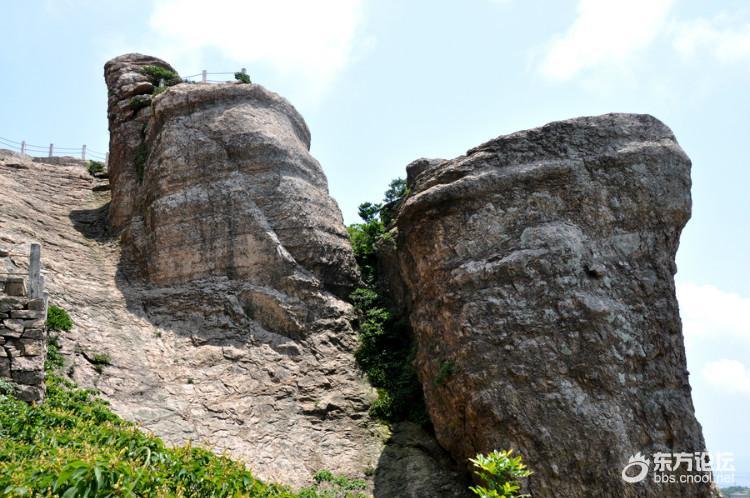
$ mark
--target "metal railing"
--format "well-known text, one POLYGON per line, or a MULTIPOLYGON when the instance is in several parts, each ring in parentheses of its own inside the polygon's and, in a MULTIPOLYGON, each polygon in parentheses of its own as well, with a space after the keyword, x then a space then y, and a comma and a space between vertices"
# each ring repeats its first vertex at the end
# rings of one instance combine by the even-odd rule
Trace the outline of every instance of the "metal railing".
MULTIPOLYGON (((223 83, 230 82, 234 80, 234 76, 237 72, 209 72, 206 70, 202 70, 201 73, 190 75, 183 77, 184 80, 188 80, 199 77, 201 78, 200 83, 223 83), (219 80, 209 79, 207 78, 212 75, 230 75, 233 77, 231 79, 223 80, 219 80)), ((241 68, 241 74, 247 74, 246 68, 241 68)))
POLYGON ((0 137, 0 148, 6 148, 26 155, 40 157, 51 157, 58 155, 79 157, 83 160, 91 159, 107 163, 109 153, 96 151, 89 148, 85 144, 79 147, 64 147, 56 146, 52 143, 47 146, 42 146, 31 144, 24 140, 16 141, 2 137, 0 137))

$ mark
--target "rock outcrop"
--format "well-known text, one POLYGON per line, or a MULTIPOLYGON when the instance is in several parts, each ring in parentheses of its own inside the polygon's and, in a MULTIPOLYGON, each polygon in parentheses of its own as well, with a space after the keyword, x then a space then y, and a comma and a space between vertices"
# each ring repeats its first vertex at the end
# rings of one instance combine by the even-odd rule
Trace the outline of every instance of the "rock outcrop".
POLYGON ((535 471, 527 486, 535 498, 564 496, 673 497, 710 496, 708 485, 683 484, 625 483, 620 474, 629 457, 639 452, 647 456, 660 452, 702 452, 705 448, 700 426, 694 415, 673 278, 680 231, 690 217, 690 162, 667 127, 651 116, 614 114, 559 122, 494 139, 453 160, 418 160, 407 167, 410 194, 397 213, 397 240, 401 274, 409 297, 410 319, 418 344, 417 365, 438 440, 458 462, 493 449, 516 448, 535 471))
MULTIPOLYGON (((309 154, 310 134, 302 118, 286 100, 256 84, 178 84, 155 96, 143 66, 172 67, 153 57, 130 54, 110 60, 104 68, 109 94, 111 203, 108 216, 114 229, 122 231, 122 274, 141 287, 131 309, 145 308, 144 319, 190 343, 191 356, 159 366, 159 375, 189 377, 191 397, 200 398, 199 407, 179 409, 189 425, 155 432, 164 435, 177 428, 178 439, 194 436, 215 447, 232 451, 262 477, 293 484, 307 483, 316 470, 324 469, 359 477, 375 467, 383 442, 377 426, 367 416, 372 391, 359 374, 351 354, 356 345, 351 306, 340 298, 352 291, 359 277, 340 211, 328 193, 326 179, 317 161, 309 154)), ((145 418, 161 418, 160 409, 145 418)))
POLYGON ((113 228, 125 230, 125 245, 151 283, 166 284, 185 282, 208 276, 224 276, 274 286, 298 272, 316 280, 325 288, 345 298, 354 288, 359 277, 339 208, 328 193, 327 180, 318 162, 309 154, 310 134, 304 120, 286 100, 256 84, 180 84, 153 98, 149 76, 140 71, 147 65, 173 70, 168 64, 152 57, 130 54, 110 60, 105 67, 105 76, 109 90, 110 168, 113 201, 109 211, 113 228))

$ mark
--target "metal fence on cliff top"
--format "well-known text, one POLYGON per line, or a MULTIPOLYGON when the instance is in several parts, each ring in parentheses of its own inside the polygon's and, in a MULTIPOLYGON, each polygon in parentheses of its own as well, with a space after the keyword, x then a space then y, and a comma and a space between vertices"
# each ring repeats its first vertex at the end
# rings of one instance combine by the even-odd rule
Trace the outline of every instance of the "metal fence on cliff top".
MULTIPOLYGON (((85 144, 78 147, 65 147, 57 146, 53 143, 43 146, 31 144, 24 140, 18 141, 0 137, 0 148, 5 148, 31 156, 42 157, 51 157, 58 155, 79 157, 83 160, 94 160, 107 163, 108 159, 108 152, 101 152, 88 148, 85 144)), ((199 73, 183 77, 185 81, 199 77, 201 78, 200 83, 222 83, 231 82, 234 78, 236 72, 210 72, 203 70, 199 73), (226 80, 220 80, 208 79, 209 76, 224 76, 229 74, 233 78, 226 80)), ((242 68, 240 72, 247 75, 246 68, 242 68)))

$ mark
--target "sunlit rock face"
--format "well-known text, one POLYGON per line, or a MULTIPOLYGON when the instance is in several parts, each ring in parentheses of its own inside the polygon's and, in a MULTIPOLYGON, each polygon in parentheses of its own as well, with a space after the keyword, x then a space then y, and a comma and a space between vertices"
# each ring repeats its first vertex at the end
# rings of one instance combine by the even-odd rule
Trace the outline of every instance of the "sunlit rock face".
POLYGON ((699 452, 705 449, 701 428, 694 415, 673 278, 680 232, 690 217, 690 161, 665 125, 648 115, 613 114, 564 121, 494 139, 453 160, 417 160, 407 168, 410 193, 397 214, 397 252, 418 348, 417 364, 437 438, 458 462, 493 449, 515 448, 535 471, 527 483, 532 496, 709 497, 708 485, 683 484, 625 483, 620 473, 630 457, 639 452, 649 457, 656 452, 699 452))
POLYGON ((104 71, 110 90, 111 164, 113 199, 109 217, 116 228, 127 228, 125 239, 148 280, 155 283, 175 283, 208 276, 226 276, 270 283, 298 271, 310 272, 326 288, 344 297, 356 286, 357 271, 339 208, 328 193, 327 180, 318 162, 309 154, 310 134, 304 120, 286 100, 260 86, 248 84, 179 84, 152 98, 153 87, 141 70, 146 64, 172 69, 168 64, 151 57, 129 54, 109 61, 104 71))
MULTIPOLYGON (((152 348, 147 358, 127 350, 112 352, 113 364, 142 375, 109 389, 115 407, 135 414, 143 425, 171 442, 195 439, 244 460, 261 477, 295 485, 307 484, 318 469, 364 478, 366 469, 375 469, 384 444, 376 426, 367 415, 373 391, 360 376, 352 354, 356 344, 351 306, 344 300, 360 279, 339 208, 328 193, 327 180, 318 162, 309 154, 310 134, 304 120, 285 99, 255 84, 178 84, 159 94, 143 69, 146 65, 172 70, 167 62, 135 53, 109 60, 104 69, 109 91, 111 202, 108 221, 122 243, 119 284, 130 311, 159 330, 138 341, 152 341, 155 334, 169 345, 152 348), (148 379, 149 389, 138 387, 148 379)), ((140 328, 131 328, 122 334, 144 335, 140 328)))

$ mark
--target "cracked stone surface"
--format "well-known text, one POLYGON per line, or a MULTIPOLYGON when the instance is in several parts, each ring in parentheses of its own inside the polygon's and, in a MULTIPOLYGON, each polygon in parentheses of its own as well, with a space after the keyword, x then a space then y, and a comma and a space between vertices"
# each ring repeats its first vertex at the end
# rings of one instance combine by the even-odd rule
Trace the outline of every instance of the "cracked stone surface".
POLYGON ((397 255, 418 346, 417 365, 438 440, 458 461, 495 449, 518 449, 534 472, 527 485, 534 497, 581 496, 709 497, 713 490, 701 485, 628 485, 621 479, 621 470, 634 453, 705 451, 701 428, 694 415, 673 276, 680 232, 690 216, 690 161, 665 125, 648 115, 611 114, 552 123, 542 127, 498 137, 452 160, 418 160, 406 167, 411 195, 401 205, 397 221, 397 255))

